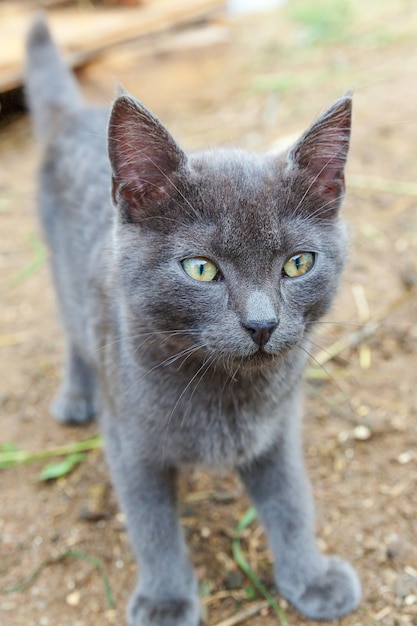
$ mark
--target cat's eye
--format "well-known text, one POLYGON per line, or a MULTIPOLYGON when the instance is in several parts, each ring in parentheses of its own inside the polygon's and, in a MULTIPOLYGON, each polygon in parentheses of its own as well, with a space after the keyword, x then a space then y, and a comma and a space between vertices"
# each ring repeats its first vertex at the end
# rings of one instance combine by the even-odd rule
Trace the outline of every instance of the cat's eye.
POLYGON ((182 262, 182 266, 185 272, 192 278, 199 281, 208 282, 218 280, 221 275, 219 270, 215 264, 207 258, 201 257, 186 258, 182 262))
POLYGON ((314 253, 310 252, 300 252, 290 257, 285 263, 283 267, 283 272, 285 276, 292 278, 298 277, 303 275, 310 271, 314 265, 315 257, 314 253))

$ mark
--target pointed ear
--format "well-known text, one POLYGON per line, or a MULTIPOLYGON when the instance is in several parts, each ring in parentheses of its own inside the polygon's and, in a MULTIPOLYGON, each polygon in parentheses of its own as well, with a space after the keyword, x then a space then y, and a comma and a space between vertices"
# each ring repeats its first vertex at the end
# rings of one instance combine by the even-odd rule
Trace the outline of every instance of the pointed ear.
POLYGON ((128 220, 135 223, 147 216, 147 208, 167 199, 175 190, 176 173, 186 163, 187 157, 158 119, 140 103, 128 94, 122 94, 115 100, 110 117, 108 133, 108 148, 112 171, 112 193, 114 203, 119 206, 128 220))
POLYGON ((351 126, 351 119, 352 99, 350 93, 335 102, 327 111, 316 120, 289 152, 288 159, 291 164, 295 164, 307 176, 308 190, 317 191, 324 202, 331 204, 335 202, 339 203, 343 196, 345 187, 344 178, 344 170, 348 154, 351 126))

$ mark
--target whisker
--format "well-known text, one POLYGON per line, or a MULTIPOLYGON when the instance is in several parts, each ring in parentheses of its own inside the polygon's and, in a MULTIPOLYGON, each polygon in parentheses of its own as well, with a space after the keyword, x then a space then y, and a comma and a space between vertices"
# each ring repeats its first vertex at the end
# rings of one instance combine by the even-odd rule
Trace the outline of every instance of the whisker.
POLYGON ((183 350, 183 351, 172 357, 171 357, 160 365, 167 366, 172 364, 181 358, 185 357, 177 369, 178 372, 184 364, 188 358, 206 346, 206 344, 200 344, 183 350))
POLYGON ((166 441, 168 434, 169 426, 172 418, 179 404, 190 386, 200 373, 207 365, 206 372, 211 364, 212 355, 208 355, 199 368, 188 382, 177 399, 168 417, 168 418, 165 430, 165 435, 162 448, 162 457, 164 460, 165 454, 166 441))
MULTIPOLYGON (((215 356, 210 354, 206 362, 206 368, 205 368, 193 389, 190 396, 189 401, 189 406, 199 385, 211 367, 215 360, 215 356)), ((186 415, 186 414, 185 410, 184 412, 180 427, 183 428, 186 415)))
MULTIPOLYGON (((325 213, 324 209, 333 206, 335 202, 339 202, 343 198, 343 194, 342 194, 336 198, 330 200, 323 204, 319 206, 316 210, 309 214, 308 218, 310 219, 320 215, 320 216, 324 213, 325 213)), ((332 224, 331 220, 329 223, 332 224)))
POLYGON ((185 350, 181 350, 180 352, 175 355, 171 355, 168 357, 157 363, 146 371, 141 374, 142 375, 124 390, 124 396, 126 396, 130 391, 137 383, 156 370, 167 365, 171 364, 170 361, 175 362, 177 356, 178 358, 182 358, 185 354, 186 358, 197 351, 206 347, 206 344, 199 343, 201 344, 194 344, 194 346, 191 346, 185 350), (191 354, 186 354, 189 352, 191 354))
MULTIPOLYGON (((321 353, 323 353, 327 354, 330 359, 335 358, 335 354, 334 356, 322 343, 322 346, 319 342, 315 341, 313 341, 310 337, 309 341, 311 345, 320 350, 321 353)), ((350 361, 345 357, 339 354, 338 353, 337 358, 341 361, 343 361, 343 364, 346 366, 350 365, 350 361)), ((315 363, 320 363, 320 365, 322 365, 316 355, 315 359, 315 363)))
POLYGON ((320 363, 310 351, 300 342, 299 346, 316 364, 319 367, 323 370, 330 380, 342 395, 344 400, 349 408, 350 412, 351 412, 352 416, 355 416, 354 406, 351 403, 350 399, 346 393, 335 378, 324 365, 320 363))
POLYGON ((210 360, 210 356, 211 355, 207 356, 203 363, 199 368, 197 371, 188 382, 179 396, 173 408, 170 413, 168 420, 168 425, 176 409, 184 395, 189 388, 192 383, 203 369, 206 365, 209 360, 210 360))
POLYGON ((154 337, 160 335, 167 335, 167 339, 172 336, 173 337, 177 335, 191 335, 195 334, 195 331, 191 329, 185 329, 179 330, 154 331, 124 335, 110 342, 104 344, 97 348, 93 353, 94 355, 105 349, 109 347, 117 344, 125 340, 132 341, 141 337, 154 337))
POLYGON ((171 355, 171 356, 158 363, 144 373, 142 377, 146 376, 157 369, 161 367, 165 367, 173 363, 185 355, 187 359, 191 354, 193 354, 207 345, 205 344, 196 344, 196 345, 186 349, 175 355, 171 355))
POLYGON ((317 320, 315 321, 310 321, 306 322, 306 326, 325 325, 338 327, 338 326, 342 327, 343 326, 351 326, 356 327, 361 326, 364 324, 360 322, 342 321, 322 320, 317 320))

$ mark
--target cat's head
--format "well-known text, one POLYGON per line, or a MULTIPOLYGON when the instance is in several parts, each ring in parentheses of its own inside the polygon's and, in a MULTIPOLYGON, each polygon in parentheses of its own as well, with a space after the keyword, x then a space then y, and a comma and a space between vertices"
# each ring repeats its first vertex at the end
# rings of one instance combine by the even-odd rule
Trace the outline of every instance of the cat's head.
POLYGON ((250 368, 272 364, 301 342, 312 323, 325 313, 334 296, 345 255, 345 231, 338 212, 344 193, 344 169, 348 151, 351 120, 351 96, 345 96, 336 102, 307 130, 286 155, 258 154, 235 150, 221 149, 187 155, 152 114, 129 95, 122 95, 115 101, 109 124, 109 151, 113 174, 113 200, 118 213, 115 241, 118 274, 132 332, 138 344, 158 345, 163 353, 179 359, 212 357, 213 361, 235 367, 250 368))

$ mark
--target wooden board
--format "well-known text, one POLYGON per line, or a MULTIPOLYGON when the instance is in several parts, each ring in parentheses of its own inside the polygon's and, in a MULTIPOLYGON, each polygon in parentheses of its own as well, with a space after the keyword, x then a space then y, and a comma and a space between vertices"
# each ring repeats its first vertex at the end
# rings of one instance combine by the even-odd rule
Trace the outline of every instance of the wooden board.
MULTIPOLYGON (((116 44, 157 33, 204 19, 225 9, 226 0, 147 0, 142 6, 131 8, 86 8, 62 7, 48 10, 48 17, 54 37, 73 67, 83 63, 105 49, 116 44)), ((23 77, 24 51, 24 40, 33 15, 33 5, 9 0, 5 2, 0 2, 0 92, 8 91, 21 85, 23 77)))

